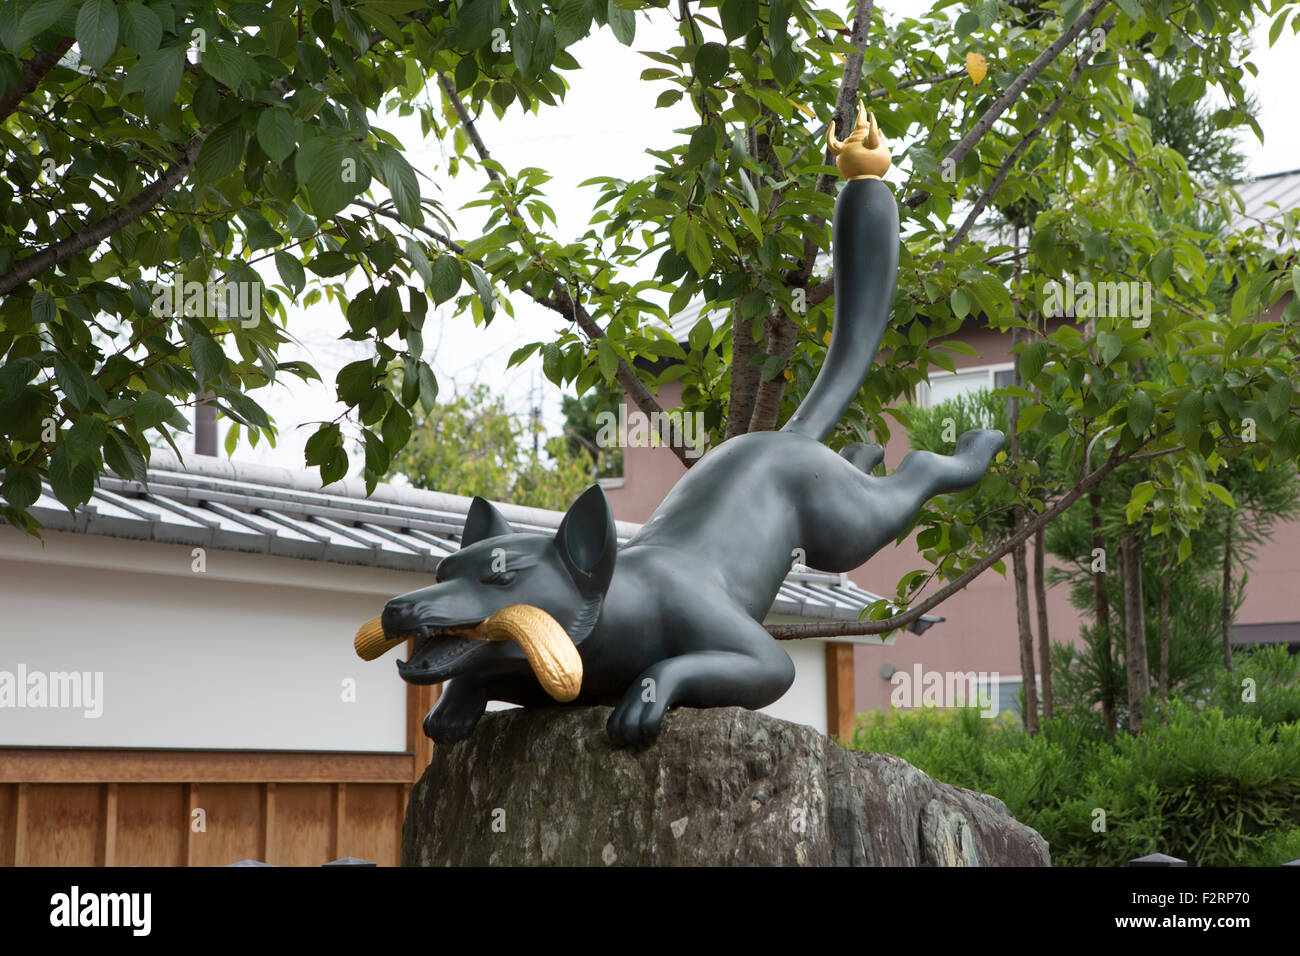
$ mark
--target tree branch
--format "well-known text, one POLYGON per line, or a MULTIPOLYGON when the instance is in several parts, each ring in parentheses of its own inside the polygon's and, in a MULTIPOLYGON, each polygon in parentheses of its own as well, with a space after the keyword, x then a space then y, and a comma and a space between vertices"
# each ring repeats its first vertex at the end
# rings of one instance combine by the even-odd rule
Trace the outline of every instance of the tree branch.
MULTIPOLYGON (((1021 157, 1038 137, 1066 101, 1064 95, 1058 95, 1042 114, 1035 126, 1026 133, 1004 160, 990 184, 983 192, 961 226, 947 244, 947 251, 951 252, 961 243, 1021 157)), ((1088 47, 1077 59, 1070 75, 1068 87, 1073 90, 1096 50, 1093 44, 1089 43, 1088 47)), ((1101 29, 1107 34, 1113 26, 1115 19, 1112 15, 1101 29)))
POLYGON ((937 605, 968 585, 972 580, 1057 517, 1118 466, 1126 462, 1130 456, 1118 454, 1118 445, 1109 460, 1077 484, 1050 508, 1022 526, 1017 532, 961 575, 920 603, 899 614, 885 620, 835 623, 829 622, 806 624, 775 624, 766 626, 769 633, 778 641, 819 637, 840 637, 886 633, 911 624, 937 605))
MULTIPOLYGON (((457 92, 454 85, 445 73, 439 72, 438 77, 439 83, 457 115, 460 122, 475 150, 483 161, 491 158, 485 144, 477 130, 475 122, 468 112, 457 92)), ((492 181, 500 181, 499 175, 490 167, 484 167, 485 172, 492 181)))
MULTIPOLYGON (((688 448, 678 427, 664 412, 663 408, 641 381, 635 370, 619 355, 616 377, 634 404, 653 423, 657 422, 659 435, 665 446, 671 449, 683 466, 689 469, 696 459, 687 457, 688 448)), ((594 342, 605 337, 605 332, 560 281, 556 280, 549 295, 526 284, 522 290, 539 304, 556 312, 575 324, 594 342)), ((491 158, 473 118, 469 114, 451 82, 444 73, 438 73, 439 82, 475 150, 483 161, 491 158)), ((500 176, 489 167, 484 168, 491 181, 500 182, 500 176)), ((456 246, 457 252, 463 254, 463 247, 456 246)), ((451 242, 441 237, 437 237, 445 243, 451 242)))
POLYGON ((191 139, 178 159, 157 179, 122 208, 69 237, 17 262, 8 273, 0 277, 0 295, 6 294, 48 269, 61 263, 90 248, 149 211, 185 177, 197 157, 203 138, 201 133, 191 139))
POLYGON ((4 122, 26 96, 33 92, 49 71, 63 58, 74 42, 74 38, 70 36, 61 39, 52 51, 37 52, 23 64, 17 84, 0 101, 0 123, 4 122))
MULTIPOLYGON (((1032 81, 1082 32, 1088 28, 1102 8, 1111 0, 1093 0, 1072 25, 1066 30, 1018 76, 1002 95, 989 107, 972 128, 939 164, 941 169, 949 160, 954 166, 966 156, 991 128, 993 124, 1020 96, 1032 81)), ((927 189, 921 189, 912 193, 905 201, 907 206, 914 209, 923 203, 931 194, 927 189)))

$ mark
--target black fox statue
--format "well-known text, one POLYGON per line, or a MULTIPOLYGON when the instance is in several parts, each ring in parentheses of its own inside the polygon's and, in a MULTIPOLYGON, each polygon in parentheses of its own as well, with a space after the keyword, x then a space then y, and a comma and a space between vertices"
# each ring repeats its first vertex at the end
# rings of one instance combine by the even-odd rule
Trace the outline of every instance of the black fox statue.
POLYGON ((871 475, 884 456, 878 444, 853 444, 838 454, 822 444, 864 384, 888 322, 897 274, 899 227, 896 199, 880 178, 858 176, 845 184, 836 200, 833 227, 834 325, 825 362, 808 396, 782 429, 739 435, 710 450, 683 476, 643 527, 619 551, 611 511, 600 486, 591 486, 570 508, 554 536, 515 532, 489 501, 473 498, 458 551, 439 563, 434 585, 391 599, 378 620, 384 641, 419 637, 410 660, 397 662, 401 678, 418 685, 451 681, 424 722, 425 733, 440 744, 469 737, 491 699, 528 706, 556 703, 518 642, 484 639, 472 629, 508 606, 539 608, 557 622, 580 657, 581 679, 569 704, 614 706, 606 728, 615 745, 643 745, 655 740, 669 707, 763 707, 781 698, 795 678, 792 660, 762 625, 797 552, 810 568, 836 572, 854 569, 906 529, 926 499, 975 485, 1004 441, 1001 432, 980 430, 962 434, 951 457, 915 450, 887 477, 871 475))

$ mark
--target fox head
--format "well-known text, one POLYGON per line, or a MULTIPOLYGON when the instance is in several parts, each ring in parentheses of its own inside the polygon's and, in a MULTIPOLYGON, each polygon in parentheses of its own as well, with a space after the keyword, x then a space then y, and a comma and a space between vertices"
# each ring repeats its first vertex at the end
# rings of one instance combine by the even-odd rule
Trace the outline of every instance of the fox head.
POLYGON ((527 604, 547 612, 579 647, 596 625, 615 565, 617 544, 614 520, 602 488, 593 484, 568 510, 555 535, 515 532, 491 503, 475 496, 468 512, 459 551, 443 559, 436 569, 436 584, 391 599, 381 615, 384 637, 393 639, 410 636, 420 638, 409 661, 398 661, 399 676, 413 684, 433 684, 464 674, 526 674, 530 669, 522 650, 514 642, 486 642, 468 633, 492 614, 510 605, 527 604))

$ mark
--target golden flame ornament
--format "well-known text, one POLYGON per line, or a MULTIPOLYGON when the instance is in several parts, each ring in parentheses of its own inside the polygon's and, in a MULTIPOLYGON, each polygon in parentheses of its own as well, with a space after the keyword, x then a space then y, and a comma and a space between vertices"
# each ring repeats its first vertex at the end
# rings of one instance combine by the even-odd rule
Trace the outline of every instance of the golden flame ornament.
POLYGON ((845 141, 836 139, 833 120, 827 131, 827 140, 830 151, 842 175, 850 181, 862 179, 881 179, 891 166, 891 158, 873 114, 868 112, 860 102, 854 130, 845 141))

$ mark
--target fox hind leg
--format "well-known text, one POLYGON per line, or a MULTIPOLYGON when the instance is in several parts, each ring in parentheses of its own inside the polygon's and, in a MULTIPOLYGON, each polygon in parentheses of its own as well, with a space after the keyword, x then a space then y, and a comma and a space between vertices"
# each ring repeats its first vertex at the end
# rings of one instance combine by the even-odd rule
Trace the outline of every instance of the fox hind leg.
MULTIPOLYGON (((905 531, 926 501, 938 495, 968 489, 978 482, 1005 440, 1001 432, 990 430, 970 430, 959 437, 952 456, 917 450, 908 454, 893 473, 881 478, 855 469, 834 469, 831 486, 820 489, 816 499, 809 501, 804 545, 809 566, 826 571, 849 571, 861 565, 873 554, 905 531)), ((844 456, 852 464, 858 464, 852 456, 844 456)))

